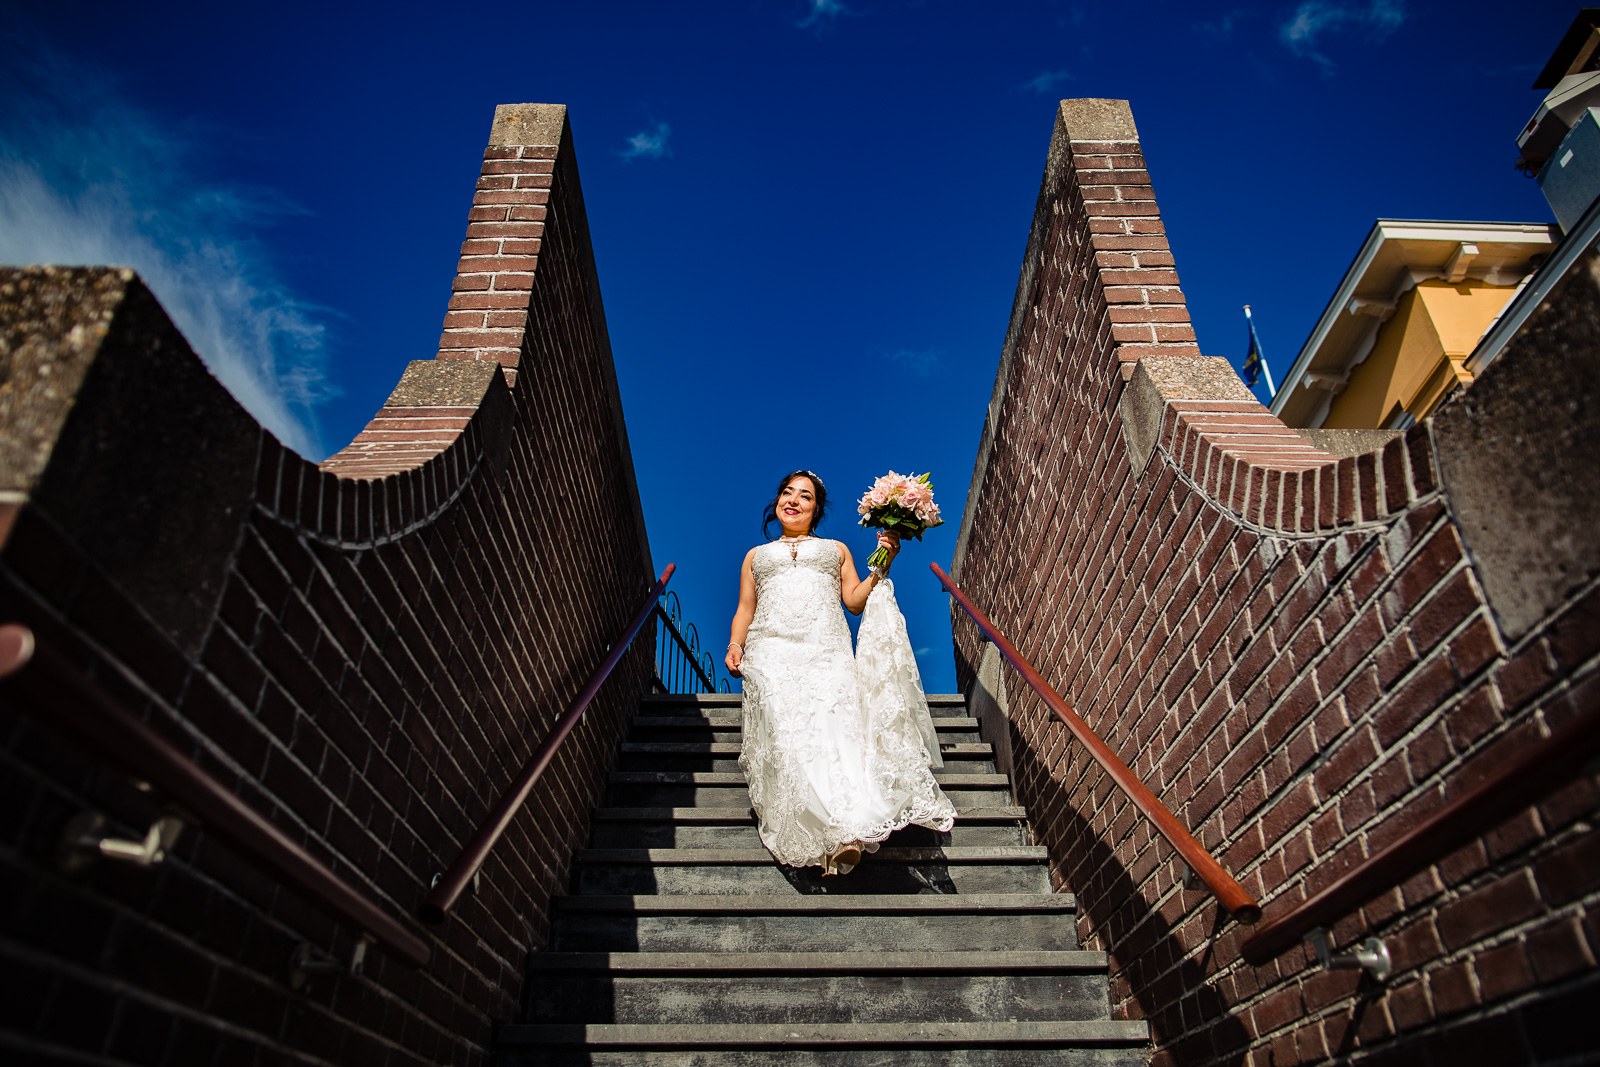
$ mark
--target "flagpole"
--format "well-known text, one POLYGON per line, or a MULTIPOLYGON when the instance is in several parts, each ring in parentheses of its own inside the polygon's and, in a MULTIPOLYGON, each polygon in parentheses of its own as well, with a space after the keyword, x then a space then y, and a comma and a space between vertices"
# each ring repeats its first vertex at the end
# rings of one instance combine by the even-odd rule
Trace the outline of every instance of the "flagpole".
POLYGON ((1261 346, 1253 324, 1250 305, 1244 305, 1243 309, 1255 344, 1257 353, 1269 390, 1269 399, 1275 398, 1276 388, 1261 346))

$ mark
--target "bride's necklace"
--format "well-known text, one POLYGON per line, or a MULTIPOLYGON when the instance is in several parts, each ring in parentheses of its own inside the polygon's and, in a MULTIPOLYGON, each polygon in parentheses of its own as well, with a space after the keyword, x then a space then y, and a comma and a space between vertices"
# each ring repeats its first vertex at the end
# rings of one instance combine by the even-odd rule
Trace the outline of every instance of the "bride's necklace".
POLYGON ((796 567, 798 562, 798 545, 805 541, 815 539, 814 535, 801 535, 803 536, 793 538, 787 537, 780 537, 777 542, 790 546, 791 559, 796 567))

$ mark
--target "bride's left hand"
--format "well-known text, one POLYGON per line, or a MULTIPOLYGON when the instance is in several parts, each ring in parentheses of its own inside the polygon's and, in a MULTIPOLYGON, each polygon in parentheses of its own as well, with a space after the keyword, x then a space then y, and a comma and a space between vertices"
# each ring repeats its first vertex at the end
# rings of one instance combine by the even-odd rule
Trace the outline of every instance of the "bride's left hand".
POLYGON ((879 547, 885 550, 889 558, 883 568, 886 573, 891 566, 900 549, 900 535, 889 531, 879 530, 877 539, 879 547))

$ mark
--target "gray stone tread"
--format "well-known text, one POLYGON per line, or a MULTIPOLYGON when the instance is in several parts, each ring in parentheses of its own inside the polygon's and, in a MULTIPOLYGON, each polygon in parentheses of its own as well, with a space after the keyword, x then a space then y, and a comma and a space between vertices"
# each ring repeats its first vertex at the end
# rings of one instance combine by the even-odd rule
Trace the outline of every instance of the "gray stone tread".
POLYGON ((566 913, 579 912, 633 914, 708 914, 716 916, 760 914, 915 914, 926 915, 975 913, 1001 914, 1071 912, 1076 910, 1075 896, 1070 893, 1045 894, 967 894, 933 895, 900 894, 855 896, 795 895, 754 895, 745 897, 676 895, 600 896, 564 896, 553 898, 556 910, 566 913))
MULTIPOLYGON (((745 776, 738 772, 637 771, 612 771, 608 780, 615 784, 735 786, 746 786, 745 776)), ((948 774, 935 772, 933 776, 941 786, 980 786, 992 788, 1002 788, 1009 786, 1009 777, 1004 774, 948 774)))
MULTIPOLYGON (((755 821, 753 809, 746 807, 644 807, 640 808, 607 807, 595 809, 594 821, 627 822, 669 822, 723 825, 753 825, 755 821)), ((956 822, 976 823, 1019 822, 1028 818, 1024 807, 984 807, 956 808, 956 822)))
MULTIPOLYGON (((764 849, 735 849, 686 848, 682 849, 581 849, 575 855, 579 864, 613 865, 708 866, 772 866, 775 862, 771 853, 764 849)), ((1046 846, 1011 845, 1007 846, 953 846, 912 848, 880 848, 878 852, 864 855, 863 864, 888 863, 1043 863, 1049 860, 1046 846)))
POLYGON ((1081 950, 1027 951, 971 950, 963 951, 751 952, 549 952, 532 954, 527 961, 530 973, 603 971, 609 974, 660 975, 738 974, 765 975, 846 975, 935 973, 948 974, 1098 973, 1107 970, 1108 958, 1105 952, 1081 950))
POLYGON ((676 1048, 839 1047, 932 1047, 963 1048, 987 1046, 1133 1046, 1149 1042, 1149 1030, 1146 1021, 1093 1020, 1048 1022, 937 1022, 797 1024, 604 1024, 504 1025, 497 1031, 497 1044, 502 1047, 541 1046, 627 1047, 657 1049, 676 1048))
MULTIPOLYGON (((741 729, 743 719, 738 716, 711 715, 679 716, 652 715, 648 716, 636 716, 633 720, 633 726, 644 728, 696 728, 741 729)), ((951 730, 972 730, 978 727, 978 719, 971 717, 947 716, 933 716, 932 722, 936 729, 951 730)))
MULTIPOLYGON (((621 751, 626 754, 725 756, 736 756, 742 753, 742 743, 696 742, 658 742, 643 743, 630 742, 621 744, 621 751)), ((992 746, 987 743, 949 743, 940 746, 941 755, 948 757, 955 756, 988 756, 992 754, 992 746)))
MULTIPOLYGON (((641 699, 641 705, 679 704, 698 706, 739 706, 742 702, 743 696, 739 693, 725 693, 663 694, 645 694, 641 699)), ((930 706, 945 705, 965 705, 967 699, 961 694, 925 694, 925 698, 930 706)))

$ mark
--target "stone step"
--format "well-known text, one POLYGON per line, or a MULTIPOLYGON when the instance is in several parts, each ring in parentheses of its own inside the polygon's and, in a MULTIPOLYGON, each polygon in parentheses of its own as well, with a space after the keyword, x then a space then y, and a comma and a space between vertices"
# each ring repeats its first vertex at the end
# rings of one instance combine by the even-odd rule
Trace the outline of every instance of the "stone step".
POLYGON ((942 896, 674 896, 556 897, 551 949, 562 952, 828 952, 844 947, 911 951, 1057 951, 1077 949, 1075 900, 1070 894, 958 895, 942 896))
POLYGON ((705 1024, 726 1023, 893 1023, 938 1020, 958 1022, 1105 1018, 1109 1013, 1106 955, 1100 952, 861 951, 853 952, 754 952, 539 953, 529 957, 526 1003, 536 1017, 579 1022, 705 1024))
POLYGON ((719 1067, 887 1067, 905 1063, 936 1064, 940 1067, 1148 1067, 1151 1055, 1145 1042, 1130 1044, 1005 1045, 965 1047, 902 1045, 887 1048, 841 1044, 814 1047, 696 1048, 653 1049, 567 1046, 496 1047, 495 1067, 719 1067))
MULTIPOLYGON (((738 756, 742 750, 742 743, 696 742, 623 743, 619 748, 624 755, 657 756, 738 756)), ((975 758, 992 756, 992 746, 987 743, 940 743, 941 755, 975 758)))
MULTIPOLYGON (((702 807, 600 808, 593 815, 590 846, 602 848, 631 847, 711 847, 760 848, 754 811, 747 806, 723 808, 702 807)), ((974 807, 957 809, 957 824, 951 832, 942 834, 923 827, 910 826, 890 837, 888 844, 911 846, 979 845, 990 844, 1029 844, 1024 807, 974 807)))
POLYGON ((682 894, 734 895, 792 893, 860 894, 1013 893, 1049 893, 1047 852, 1041 845, 932 848, 883 848, 865 857, 863 863, 844 876, 824 876, 820 867, 791 868, 776 863, 766 849, 584 849, 576 853, 573 880, 576 893, 602 895, 682 894))
MULTIPOLYGON (((738 773, 741 769, 737 756, 739 746, 733 744, 734 753, 730 755, 643 755, 624 753, 620 756, 617 770, 625 771, 689 771, 738 773)), ((985 754, 970 758, 946 754, 942 766, 934 773, 967 774, 995 774, 995 766, 991 756, 985 754)))
MULTIPOLYGON (((632 721, 632 726, 656 729, 742 729, 742 719, 738 714, 709 713, 700 715, 636 715, 632 721)), ((943 732, 963 730, 976 730, 978 726, 976 718, 964 716, 936 716, 931 719, 936 730, 943 732)))
MULTIPOLYGON (((636 822, 670 821, 674 822, 715 825, 754 825, 755 817, 753 809, 746 805, 722 808, 710 807, 604 807, 596 809, 593 817, 595 821, 636 822)), ((1026 808, 1018 806, 957 807, 957 821, 986 824, 1013 823, 1025 821, 1027 817, 1026 808)))
POLYGON ((733 976, 791 977, 796 976, 869 976, 925 974, 962 976, 1107 973, 1108 954, 1098 951, 1022 951, 855 951, 781 952, 540 952, 528 956, 528 974, 538 976, 558 975, 563 981, 580 972, 634 977, 733 976))
POLYGON ((906 1060, 884 1056, 893 1051, 939 1055, 937 1062, 952 1067, 1114 1067, 1146 1063, 1149 1028, 1145 1021, 1069 1020, 1057 1021, 853 1023, 674 1025, 670 1024, 506 1025, 497 1030, 497 1050, 514 1053, 521 1050, 571 1053, 570 1058, 540 1059, 554 1064, 637 1065, 644 1067, 735 1067, 776 1063, 823 1067, 864 1067, 906 1060))
MULTIPOLYGON (((738 744, 742 738, 742 721, 737 717, 640 716, 633 720, 629 739, 635 743, 690 741, 738 744)), ((977 743, 981 741, 976 720, 965 717, 932 719, 939 739, 944 742, 977 743)))
MULTIPOLYGON (((774 864, 773 856, 764 849, 608 849, 587 848, 576 851, 576 863, 637 864, 656 866, 760 866, 774 864)), ((865 857, 865 863, 919 863, 941 861, 953 863, 986 864, 1048 863, 1048 851, 1044 845, 1011 846, 905 848, 883 847, 865 857)))
MULTIPOLYGON (((612 771, 607 780, 613 784, 677 785, 682 784, 741 786, 745 784, 743 772, 612 771)), ((1005 788, 1009 786, 1008 776, 997 773, 969 774, 955 774, 937 771, 933 774, 942 787, 960 787, 1005 788)))
POLYGON ((731 899, 726 897, 598 896, 558 896, 551 901, 558 914, 697 915, 888 915, 911 914, 928 916, 950 914, 1008 915, 1067 912, 1076 912, 1077 904, 1074 893, 1025 893, 934 897, 890 895, 874 897, 797 897, 790 895, 754 896, 731 899))
MULTIPOLYGON (((610 807, 726 807, 747 805, 749 800, 744 775, 731 771, 689 772, 682 771, 615 771, 610 774, 605 804, 610 807)), ((935 779, 958 807, 1009 805, 1011 800, 1008 776, 1001 774, 935 772, 935 779)))
MULTIPOLYGON (((682 706, 700 708, 737 708, 742 705, 743 697, 741 693, 719 694, 698 693, 694 694, 649 694, 640 698, 641 709, 655 709, 665 706, 682 706)), ((930 709, 936 708, 965 707, 967 698, 960 694, 924 694, 930 709)))

